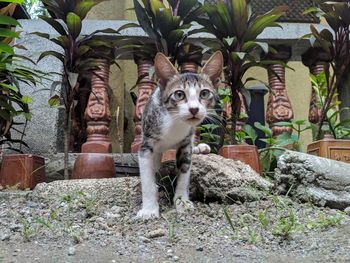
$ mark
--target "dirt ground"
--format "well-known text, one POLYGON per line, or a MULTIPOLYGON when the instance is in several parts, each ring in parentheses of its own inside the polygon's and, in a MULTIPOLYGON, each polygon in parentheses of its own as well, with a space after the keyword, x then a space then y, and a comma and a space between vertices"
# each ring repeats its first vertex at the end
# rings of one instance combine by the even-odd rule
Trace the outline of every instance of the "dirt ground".
POLYGON ((15 195, 10 198, 0 198, 0 262, 19 262, 23 263, 40 262, 50 263, 101 262, 350 262, 350 217, 344 212, 332 209, 315 207, 309 203, 301 204, 286 198, 272 195, 255 202, 228 205, 215 203, 207 204, 196 202, 195 209, 185 214, 177 214, 173 207, 168 205, 162 205, 161 218, 147 221, 138 221, 133 219, 140 205, 132 203, 118 206, 110 202, 98 202, 87 193, 77 193, 76 195, 64 196, 58 200, 48 202, 31 200, 30 195, 15 195))

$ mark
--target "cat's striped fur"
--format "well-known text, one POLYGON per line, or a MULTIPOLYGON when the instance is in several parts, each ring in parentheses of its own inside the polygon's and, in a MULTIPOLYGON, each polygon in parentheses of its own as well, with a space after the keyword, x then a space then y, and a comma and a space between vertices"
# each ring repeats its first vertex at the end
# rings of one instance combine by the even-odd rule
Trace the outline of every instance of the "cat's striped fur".
MULTIPOLYGON (((177 183, 174 200, 177 210, 181 210, 192 205, 189 199, 189 187, 191 160, 195 128, 207 115, 208 109, 213 109, 215 102, 216 87, 223 68, 223 58, 221 53, 217 52, 211 57, 203 68, 200 74, 189 73, 179 74, 167 58, 163 54, 158 53, 155 59, 155 71, 159 81, 159 85, 152 94, 143 111, 142 125, 143 137, 139 152, 139 160, 142 188, 142 208, 138 213, 137 217, 145 219, 159 216, 158 193, 155 176, 156 173, 160 167, 162 153, 169 149, 177 149, 176 159, 176 164, 178 171, 177 183)), ((207 151, 207 147, 202 145, 194 151, 207 151)))

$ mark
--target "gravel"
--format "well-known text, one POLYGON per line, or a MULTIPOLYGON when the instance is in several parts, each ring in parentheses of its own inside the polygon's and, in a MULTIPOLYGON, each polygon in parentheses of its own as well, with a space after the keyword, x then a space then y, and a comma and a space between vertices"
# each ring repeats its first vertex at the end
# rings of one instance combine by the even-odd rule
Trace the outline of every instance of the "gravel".
MULTIPOLYGON (((130 194, 130 200, 118 195, 122 199, 116 200, 109 194, 94 192, 92 188, 74 188, 73 193, 58 195, 60 189, 46 188, 52 191, 53 195, 46 194, 50 198, 40 198, 37 193, 29 192, 25 194, 14 191, 8 194, 12 196, 8 199, 4 190, 0 196, 0 262, 41 262, 45 263, 82 262, 278 262, 345 262, 350 261, 350 216, 343 212, 335 209, 315 207, 310 203, 299 203, 284 197, 267 194, 258 201, 228 204, 194 202, 195 209, 187 214, 179 214, 164 199, 161 203, 161 218, 141 222, 133 218, 141 205, 134 194, 130 194)), ((137 186, 131 182, 130 189, 137 186)))

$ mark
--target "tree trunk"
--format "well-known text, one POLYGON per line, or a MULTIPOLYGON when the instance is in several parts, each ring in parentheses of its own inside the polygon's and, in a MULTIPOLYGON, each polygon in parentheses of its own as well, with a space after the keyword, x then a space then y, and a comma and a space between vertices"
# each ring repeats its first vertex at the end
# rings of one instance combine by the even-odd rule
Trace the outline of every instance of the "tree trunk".
POLYGON ((232 132, 231 137, 232 144, 235 145, 237 144, 236 136, 237 128, 237 123, 238 117, 239 119, 241 105, 241 101, 239 97, 238 90, 234 89, 231 87, 232 98, 231 99, 231 107, 232 111, 231 116, 231 128, 232 132))
MULTIPOLYGON (((350 109, 350 71, 349 71, 345 73, 341 81, 339 81, 338 89, 339 99, 341 102, 340 109, 347 107, 349 107, 350 109)), ((346 119, 350 119, 350 111, 348 110, 344 111, 340 114, 340 120, 342 121, 346 119)))
POLYGON ((70 179, 68 167, 69 153, 70 144, 71 130, 71 108, 69 108, 67 112, 67 109, 65 113, 65 118, 64 137, 64 178, 65 180, 69 180, 70 179))

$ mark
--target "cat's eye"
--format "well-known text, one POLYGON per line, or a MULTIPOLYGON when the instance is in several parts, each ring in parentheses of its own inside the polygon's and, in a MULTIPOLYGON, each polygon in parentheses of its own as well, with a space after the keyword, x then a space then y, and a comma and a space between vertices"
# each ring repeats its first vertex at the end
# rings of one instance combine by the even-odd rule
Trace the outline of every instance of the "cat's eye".
POLYGON ((175 100, 179 101, 184 99, 185 97, 185 93, 183 91, 179 90, 174 92, 174 96, 175 100))
POLYGON ((211 92, 207 89, 205 89, 201 91, 200 94, 200 98, 203 99, 209 99, 211 94, 211 92))

